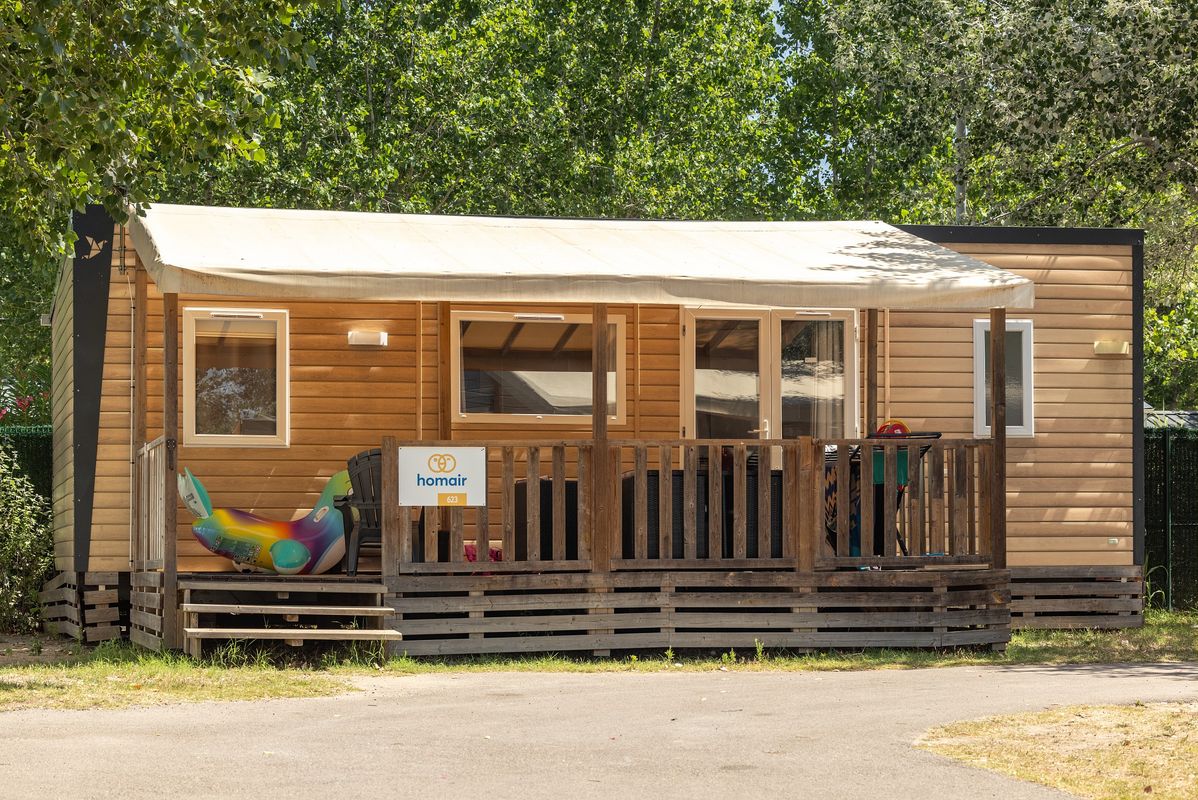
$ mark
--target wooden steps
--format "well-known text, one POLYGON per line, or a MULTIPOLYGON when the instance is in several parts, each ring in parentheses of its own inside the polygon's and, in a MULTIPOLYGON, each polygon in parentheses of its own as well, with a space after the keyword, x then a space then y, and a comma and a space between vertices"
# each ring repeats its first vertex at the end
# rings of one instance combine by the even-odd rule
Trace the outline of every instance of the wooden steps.
POLYGON ((402 635, 397 631, 373 629, 297 628, 188 628, 183 629, 188 639, 223 639, 256 640, 260 639, 293 641, 316 640, 344 640, 367 641, 400 640, 402 635))
POLYGON ((332 581, 297 577, 279 578, 261 580, 249 578, 192 578, 179 578, 178 586, 180 590, 191 590, 249 592, 320 593, 372 594, 380 595, 386 593, 386 587, 382 583, 349 581, 332 581))
POLYGON ((187 603, 183 605, 184 612, 231 614, 256 614, 290 616, 308 615, 323 616, 389 616, 394 614, 394 608, 375 606, 261 605, 206 603, 187 603))
POLYGON ((312 641, 399 641, 401 637, 391 624, 396 612, 383 602, 387 588, 375 579, 258 575, 181 575, 178 584, 183 596, 180 608, 183 618, 181 630, 184 649, 193 656, 201 656, 204 642, 216 640, 263 640, 282 641, 295 647, 312 641))

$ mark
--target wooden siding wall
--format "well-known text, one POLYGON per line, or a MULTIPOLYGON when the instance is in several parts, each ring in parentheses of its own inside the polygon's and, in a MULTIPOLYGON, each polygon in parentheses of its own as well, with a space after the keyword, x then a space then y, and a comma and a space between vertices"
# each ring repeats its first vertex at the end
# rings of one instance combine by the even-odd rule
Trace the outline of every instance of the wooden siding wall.
MULTIPOLYGON (((379 446, 384 435, 410 440, 439 438, 443 414, 441 365, 449 359, 438 334, 447 307, 436 303, 348 303, 249 301, 181 296, 180 309, 198 305, 289 310, 290 316, 291 447, 287 448, 223 448, 178 446, 179 467, 187 467, 204 483, 217 507, 234 507, 272 518, 292 519, 309 511, 329 478, 353 453, 379 446), (353 329, 388 331, 387 348, 349 348, 346 334, 353 329)), ((614 306, 612 313, 627 316, 628 424, 611 428, 614 435, 677 436, 679 431, 678 392, 679 316, 677 308, 646 308, 638 309, 614 306)), ((147 308, 147 438, 159 436, 162 424, 162 295, 150 284, 147 308)), ((550 430, 526 425, 453 425, 448 426, 451 439, 587 438, 589 426, 557 426, 550 430)), ((191 515, 180 505, 177 534, 180 571, 228 570, 229 561, 206 552, 190 535, 191 515)), ((535 310, 589 312, 589 307, 539 307, 535 310)), ((454 305, 451 310, 479 309, 502 310, 501 306, 454 305)))
MULTIPOLYGON (((179 297, 180 311, 195 305, 289 310, 290 321, 290 448, 186 447, 179 432, 178 465, 189 468, 209 491, 215 507, 235 507, 270 518, 294 519, 310 511, 331 475, 345 468, 346 459, 359 451, 380 445, 383 435, 416 438, 417 343, 415 303, 242 302, 223 298, 179 297), (353 329, 387 331, 390 344, 385 348, 349 348, 346 334, 353 329)), ((152 283, 149 288, 147 330, 147 437, 162 433, 162 300, 152 283)), ((178 514, 177 540, 180 571, 230 570, 230 562, 203 549, 190 534, 191 514, 180 504, 178 514)))
POLYGON ((68 261, 60 276, 53 302, 52 321, 52 369, 51 402, 53 430, 53 478, 52 499, 55 566, 60 571, 74 571, 74 486, 73 431, 74 393, 73 366, 74 343, 73 330, 73 271, 68 261))
POLYGON ((131 402, 132 308, 137 257, 127 234, 118 227, 113 244, 113 261, 111 273, 100 405, 100 428, 98 442, 89 571, 123 571, 129 569, 131 509, 131 402), (122 259, 126 269, 121 275, 122 259))
MULTIPOLYGON (((287 521, 310 511, 330 475, 345 467, 345 459, 361 450, 379 446, 384 435, 406 440, 435 440, 441 427, 441 369, 448 369, 448 353, 441 350, 441 303, 350 303, 231 301, 227 298, 180 297, 180 310, 195 305, 289 310, 291 335, 291 448, 179 448, 179 462, 202 480, 217 507, 232 507, 287 521), (352 328, 388 332, 387 349, 350 348, 345 341, 352 328)), ((612 435, 678 436, 678 308, 612 307, 612 313, 628 317, 628 424, 612 427, 612 435)), ((147 308, 147 438, 162 432, 162 297, 151 283, 147 308)), ((550 426, 454 424, 449 436, 461 442, 478 438, 587 438, 589 426, 550 426)), ((206 552, 190 535, 190 515, 181 507, 178 528, 180 571, 229 570, 229 561, 206 552)), ((453 305, 452 310, 504 310, 500 305, 453 305)), ((589 311, 589 307, 538 307, 536 311, 589 311)))
MULTIPOLYGON (((1132 341, 1132 254, 1130 246, 947 244, 952 248, 1036 281, 1035 311, 1010 310, 1007 318, 1034 320, 1035 438, 1008 437, 1008 553, 1011 567, 1050 565, 1129 565, 1133 563, 1132 424, 1132 357, 1095 357, 1093 343, 1102 337, 1132 341)), ((973 402, 972 321, 987 314, 906 312, 891 312, 890 345, 891 415, 908 421, 914 429, 943 431, 947 435, 972 435, 973 402)))
MULTIPOLYGON (((1131 358, 1094 357, 1093 342, 1100 337, 1131 338, 1131 247, 952 245, 957 249, 1034 279, 1037 285, 1036 310, 1009 316, 1035 320, 1037 405, 1035 440, 1009 439, 1009 529, 1011 566, 1132 564, 1131 358)), ((443 429, 455 440, 578 439, 588 436, 587 426, 531 426, 464 423, 449 419, 443 389, 449 354, 442 334, 448 310, 531 310, 527 307, 467 304, 233 301, 225 298, 181 297, 179 307, 205 305, 288 309, 291 315, 291 448, 179 448, 179 461, 205 482, 217 506, 235 507, 273 518, 290 519, 308 511, 329 477, 355 452, 378 445, 385 434, 404 439, 438 439, 443 429), (391 338, 386 349, 348 348, 345 335, 352 329, 386 330, 391 338)), ((972 321, 986 312, 971 313, 892 312, 890 336, 891 415, 907 419, 914 427, 972 436, 972 321)), ((130 278, 113 273, 91 569, 128 569, 128 410, 130 278)), ((680 434, 680 309, 673 307, 612 306, 611 314, 626 317, 626 423, 610 429, 616 438, 674 438, 680 434)), ((162 299, 151 281, 147 309, 147 437, 161 434, 162 299)), ((191 516, 180 506, 178 536, 181 571, 228 570, 228 562, 203 550, 190 535, 191 516)), ((62 375, 55 384, 56 416, 64 411, 62 375)), ((589 313, 589 306, 539 307, 535 310, 589 313)), ((55 450, 68 449, 69 423, 60 427, 55 450)), ((60 470, 55 484, 69 480, 60 470)))

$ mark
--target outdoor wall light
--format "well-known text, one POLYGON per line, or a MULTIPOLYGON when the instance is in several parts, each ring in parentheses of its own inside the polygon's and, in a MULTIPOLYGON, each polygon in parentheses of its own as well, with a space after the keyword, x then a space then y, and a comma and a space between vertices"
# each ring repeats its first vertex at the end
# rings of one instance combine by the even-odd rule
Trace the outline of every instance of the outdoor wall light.
POLYGON ((1099 340, 1094 342, 1094 353, 1098 356, 1125 356, 1130 355, 1130 342, 1123 340, 1099 340))
POLYGON ((348 332, 348 343, 351 346, 366 347, 386 347, 388 343, 388 333, 384 331, 352 330, 348 332))

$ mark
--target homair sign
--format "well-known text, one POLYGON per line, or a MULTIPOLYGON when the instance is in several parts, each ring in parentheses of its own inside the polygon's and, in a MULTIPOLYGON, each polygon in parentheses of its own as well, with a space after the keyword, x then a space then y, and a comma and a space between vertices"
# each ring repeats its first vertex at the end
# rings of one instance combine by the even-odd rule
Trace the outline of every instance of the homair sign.
POLYGON ((399 473, 399 505, 404 506, 458 506, 485 506, 487 489, 486 452, 485 447, 399 447, 398 451, 399 473))

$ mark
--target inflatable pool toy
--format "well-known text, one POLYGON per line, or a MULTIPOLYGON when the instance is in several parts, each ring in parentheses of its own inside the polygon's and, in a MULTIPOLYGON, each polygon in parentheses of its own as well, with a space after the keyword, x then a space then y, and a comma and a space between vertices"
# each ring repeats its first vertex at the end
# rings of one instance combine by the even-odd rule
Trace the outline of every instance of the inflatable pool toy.
POLYGON ((330 478, 313 510, 303 518, 289 522, 266 519, 235 508, 213 508, 207 492, 197 478, 186 467, 178 477, 178 490, 183 500, 196 519, 192 526, 193 535, 210 552, 231 559, 235 564, 287 575, 324 573, 340 562, 345 554, 344 521, 341 511, 334 507, 335 498, 350 493, 350 483, 347 471, 338 472, 330 478))

